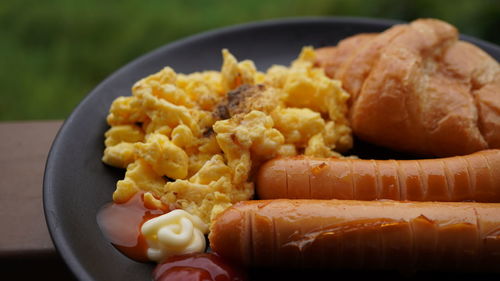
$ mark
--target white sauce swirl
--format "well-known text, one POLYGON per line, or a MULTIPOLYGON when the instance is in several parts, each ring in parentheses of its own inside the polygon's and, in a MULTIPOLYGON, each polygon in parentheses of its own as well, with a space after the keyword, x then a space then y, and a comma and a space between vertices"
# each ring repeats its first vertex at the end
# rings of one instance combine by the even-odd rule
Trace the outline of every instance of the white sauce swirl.
POLYGON ((201 252, 205 250, 206 244, 204 234, 208 232, 208 227, 199 217, 194 216, 183 210, 178 209, 154 218, 145 222, 141 228, 141 232, 144 236, 148 244, 147 256, 151 261, 161 262, 170 256, 182 254, 201 252))

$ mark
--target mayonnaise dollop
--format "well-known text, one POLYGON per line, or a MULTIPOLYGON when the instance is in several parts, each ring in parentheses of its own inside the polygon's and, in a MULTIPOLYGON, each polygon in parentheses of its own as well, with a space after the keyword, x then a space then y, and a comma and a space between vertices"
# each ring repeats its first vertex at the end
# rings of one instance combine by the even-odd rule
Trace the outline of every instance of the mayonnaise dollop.
POLYGON ((148 258, 153 261, 160 262, 173 255, 201 252, 205 250, 206 244, 204 234, 208 232, 208 226, 198 217, 190 214, 183 210, 178 209, 146 221, 142 226, 141 231, 146 240, 148 245, 147 254, 148 258))

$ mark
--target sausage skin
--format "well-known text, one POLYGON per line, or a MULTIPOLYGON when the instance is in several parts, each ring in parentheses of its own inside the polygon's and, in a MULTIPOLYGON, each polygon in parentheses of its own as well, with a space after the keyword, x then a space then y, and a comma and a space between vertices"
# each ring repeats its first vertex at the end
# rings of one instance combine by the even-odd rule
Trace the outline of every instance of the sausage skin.
POLYGON ((263 164, 257 174, 256 187, 257 194, 259 199, 276 199, 280 198, 299 199, 336 199, 371 200, 382 199, 420 201, 445 201, 454 202, 459 201, 500 202, 500 150, 484 150, 470 155, 436 159, 414 160, 373 160, 326 158, 314 158, 302 156, 278 158, 269 161, 263 164))
POLYGON ((500 204, 464 202, 459 203, 443 202, 400 202, 388 200, 376 201, 338 200, 276 199, 278 200, 264 200, 242 201, 227 209, 217 217, 212 224, 209 239, 212 250, 226 259, 251 267, 266 267, 350 269, 395 269, 404 271, 425 270, 500 271, 500 204))

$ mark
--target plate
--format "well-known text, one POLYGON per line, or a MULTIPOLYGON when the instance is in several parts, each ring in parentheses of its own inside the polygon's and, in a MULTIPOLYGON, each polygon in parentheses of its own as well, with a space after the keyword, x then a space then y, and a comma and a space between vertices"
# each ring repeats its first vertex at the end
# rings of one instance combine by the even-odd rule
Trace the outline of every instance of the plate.
MULTIPOLYGON (((138 80, 167 66, 173 67, 177 72, 186 73, 221 68, 221 48, 228 48, 239 60, 252 59, 259 70, 265 70, 273 64, 289 65, 292 60, 297 57, 303 45, 318 47, 336 44, 341 39, 362 32, 380 32, 399 22, 387 20, 352 18, 300 18, 275 20, 253 23, 220 29, 193 36, 167 45, 138 58, 118 70, 97 86, 76 108, 62 126, 53 144, 47 160, 44 181, 44 207, 47 224, 55 246, 73 273, 81 280, 133 280, 137 281, 150 280, 154 265, 134 262, 123 255, 104 239, 96 222, 97 211, 106 203, 111 201, 116 182, 123 178, 124 170, 112 168, 102 163, 101 159, 104 148, 104 133, 108 128, 106 117, 112 101, 119 96, 130 96, 132 85, 138 80)), ((500 61, 500 48, 489 43, 466 36, 461 37, 477 45, 500 61)))

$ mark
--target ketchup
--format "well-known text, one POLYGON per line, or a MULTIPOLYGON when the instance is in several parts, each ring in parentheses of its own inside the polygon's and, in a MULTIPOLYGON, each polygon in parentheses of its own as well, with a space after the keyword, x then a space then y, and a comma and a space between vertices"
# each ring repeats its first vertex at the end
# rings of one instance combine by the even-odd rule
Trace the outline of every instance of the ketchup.
POLYGON ((243 271, 237 267, 232 266, 228 264, 220 257, 214 254, 208 253, 197 253, 170 257, 161 264, 157 265, 153 272, 153 280, 158 281, 238 281, 248 280, 243 271))
POLYGON ((147 253, 148 244, 141 233, 141 228, 144 222, 155 217, 162 215, 168 212, 168 208, 164 206, 160 209, 150 206, 146 206, 143 192, 139 192, 126 202, 121 204, 111 203, 104 206, 97 214, 97 221, 100 228, 104 235, 117 249, 130 258, 142 262, 148 262, 147 253))

